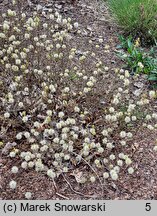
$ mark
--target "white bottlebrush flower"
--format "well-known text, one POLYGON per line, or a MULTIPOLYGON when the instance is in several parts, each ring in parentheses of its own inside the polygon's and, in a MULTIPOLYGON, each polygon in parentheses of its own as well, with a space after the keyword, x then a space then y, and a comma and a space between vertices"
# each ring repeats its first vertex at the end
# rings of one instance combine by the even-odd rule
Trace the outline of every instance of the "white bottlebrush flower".
POLYGON ((94 163, 97 165, 101 164, 99 163, 101 162, 97 159, 95 159, 94 163))
POLYGON ((123 166, 123 161, 122 160, 118 160, 117 163, 118 166, 123 166))
POLYGON ((105 179, 109 178, 109 173, 108 172, 104 172, 103 175, 104 180, 105 179))
POLYGON ((26 161, 25 161, 21 163, 21 167, 24 169, 26 169, 28 164, 27 163, 26 161))
POLYGON ((120 167, 119 166, 115 166, 114 169, 116 173, 119 173, 120 169, 120 167))
POLYGON ((24 37, 26 38, 24 39, 29 39, 30 38, 30 34, 29 33, 25 33, 24 37))
POLYGON ((117 119, 116 115, 112 115, 111 117, 111 121, 114 122, 118 121, 117 120, 117 119))
POLYGON ((119 157, 120 159, 124 159, 125 157, 124 153, 119 153, 119 157))
POLYGON ((128 123, 131 121, 130 117, 128 116, 125 117, 125 122, 128 123))
POLYGON ((152 115, 152 119, 153 118, 157 120, 157 113, 153 113, 152 115))
POLYGON ((66 173, 68 172, 68 167, 63 167, 63 172, 66 173))
POLYGON ((69 118, 70 124, 75 125, 76 124, 76 120, 73 118, 69 118))
POLYGON ((55 172, 53 170, 49 169, 47 172, 47 174, 50 178, 54 179, 56 176, 55 172))
POLYGON ((119 99, 118 98, 114 98, 112 102, 113 104, 117 105, 119 103, 119 99))
POLYGON ((131 166, 129 169, 128 167, 128 172, 129 174, 133 174, 134 172, 134 170, 131 166))
POLYGON ((19 65, 21 64, 21 60, 20 59, 16 59, 15 62, 18 66, 19 65))
POLYGON ((25 124, 28 120, 28 116, 27 115, 23 117, 22 120, 25 124))
POLYGON ((50 87, 49 88, 52 93, 56 92, 56 89, 54 85, 52 84, 48 86, 50 87))
POLYGON ((25 195, 26 200, 27 199, 31 199, 32 195, 32 193, 30 192, 26 192, 25 195))
POLYGON ((118 179, 118 175, 115 170, 111 170, 110 173, 110 175, 113 180, 117 180, 118 179))
POLYGON ((65 87, 64 90, 65 93, 67 93, 71 90, 70 89, 69 87, 65 87))
POLYGON ((75 28, 77 29, 79 25, 78 22, 75 22, 74 25, 75 28))
POLYGON ((47 110, 46 113, 48 116, 52 116, 52 110, 47 110))
POLYGON ((29 139, 30 137, 30 133, 28 132, 24 132, 24 134, 25 138, 29 139))
POLYGON ((115 110, 114 107, 110 107, 109 110, 110 113, 114 113, 115 110))
POLYGON ((10 157, 12 158, 16 156, 16 153, 13 151, 12 150, 9 154, 10 157))
POLYGON ((39 126, 40 128, 40 123, 37 121, 34 122, 34 127, 38 128, 39 126))
POLYGON ((5 118, 9 118, 10 117, 10 113, 9 112, 5 112, 4 115, 5 118))
POLYGON ((130 158, 126 158, 125 161, 126 165, 130 165, 132 162, 130 158))
POLYGON ((31 150, 34 151, 38 151, 39 147, 39 145, 38 144, 35 144, 31 145, 31 150))
POLYGON ((128 132, 127 135, 128 138, 132 138, 133 136, 134 135, 130 132, 128 132))
POLYGON ((63 118, 64 116, 64 112, 59 112, 58 115, 59 118, 63 118))
POLYGON ((133 116, 131 117, 132 121, 136 121, 137 119, 137 117, 135 116, 133 116))
POLYGON ((90 138, 86 137, 84 140, 85 143, 90 143, 90 138))
POLYGON ((96 134, 95 128, 90 128, 90 130, 89 130, 91 134, 95 136, 96 134))
POLYGON ((3 26, 3 30, 6 31, 8 31, 10 27, 8 23, 6 22, 4 22, 3 26))
POLYGON ((3 39, 7 36, 5 34, 1 32, 0 34, 0 38, 4 38, 3 39))
POLYGON ((24 106, 23 102, 19 102, 18 106, 21 108, 24 106))
POLYGON ((47 22, 46 24, 45 22, 43 25, 43 28, 47 28, 48 26, 47 22))
POLYGON ((87 84, 88 87, 93 87, 94 83, 92 81, 88 81, 87 84))
POLYGON ((48 130, 48 133, 51 137, 55 132, 55 130, 51 128, 51 129, 48 130))
POLYGON ((123 138, 127 137, 126 136, 126 132, 125 131, 121 131, 120 133, 120 137, 123 138))
POLYGON ((105 128, 102 132, 103 136, 108 136, 108 132, 105 128))
POLYGON ((69 155, 65 155, 64 158, 64 160, 69 160, 70 158, 70 156, 69 155))
POLYGON ((151 125, 147 125, 147 128, 150 130, 154 130, 154 127, 151 125))
POLYGON ((21 132, 16 135, 16 139, 20 140, 21 138, 22 140, 22 133, 21 132))
POLYGON ((73 134, 73 139, 77 140, 78 138, 78 134, 73 134))
POLYGON ((99 38, 99 43, 103 43, 104 39, 103 41, 103 38, 99 38))
POLYGON ((16 35, 11 35, 9 38, 9 42, 13 42, 11 41, 15 42, 16 37, 14 36, 16 35))
POLYGON ((124 85, 127 86, 131 83, 130 82, 129 79, 125 79, 124 81, 124 85))
POLYGON ((130 77, 130 74, 128 70, 125 70, 125 76, 126 78, 130 77))
POLYGON ((139 66, 142 70, 144 67, 144 65, 140 62, 138 62, 137 66, 138 64, 138 68, 139 66))
POLYGON ((41 152, 44 152, 48 150, 48 146, 47 145, 43 145, 40 149, 41 152))
POLYGON ((110 160, 115 160, 115 158, 116 158, 114 154, 112 154, 109 156, 110 160))
POLYGON ((63 140, 66 140, 68 137, 69 136, 65 133, 64 132, 61 136, 63 140))
POLYGON ((74 109, 75 112, 80 112, 80 108, 77 106, 75 106, 74 109))
POLYGON ((152 90, 150 91, 149 92, 149 97, 152 99, 156 97, 156 92, 152 90))
POLYGON ((66 25, 68 23, 67 19, 63 19, 62 21, 63 25, 66 25))
POLYGON ((151 118, 151 115, 147 114, 145 118, 147 121, 151 120, 152 116, 151 118))
POLYGON ((93 184, 96 180, 97 179, 93 176, 92 177, 91 175, 90 180, 93 184))
POLYGON ((15 174, 18 173, 18 167, 16 166, 14 166, 11 168, 11 172, 15 174))
POLYGON ((55 60, 56 59, 60 56, 56 53, 54 55, 55 60))
POLYGON ((44 170, 44 166, 41 161, 42 160, 40 160, 36 162, 35 165, 35 170, 38 171, 43 171, 44 170))
POLYGON ((31 161, 31 156, 30 155, 26 155, 24 159, 25 159, 25 160, 27 163, 30 159, 31 161))
POLYGON ((59 143, 59 138, 57 137, 56 136, 53 140, 54 143, 59 143))
POLYGON ((61 129, 62 127, 62 125, 59 121, 56 125, 57 129, 61 129))
POLYGON ((113 148, 113 144, 109 142, 106 144, 106 146, 108 149, 112 149, 113 148))
POLYGON ((41 134, 37 131, 34 131, 34 136, 36 137, 40 135, 41 134))
POLYGON ((89 88, 87 88, 85 87, 83 91, 84 93, 88 93, 89 92, 89 88))
POLYGON ((29 161, 31 162, 28 162, 28 167, 30 168, 34 167, 35 163, 33 161, 29 161))
POLYGON ((12 180, 11 180, 9 184, 9 186, 11 189, 15 189, 17 185, 16 181, 12 180))
MULTIPOLYGON (((8 16, 15 16, 16 14, 16 12, 10 9, 7 10, 8 16)), ((12 1, 14 2, 16 0, 12 1)))
POLYGON ((105 144, 109 141, 108 140, 107 138, 103 138, 102 143, 105 144))
POLYGON ((24 13, 22 13, 21 16, 22 18, 26 18, 26 14, 24 13))
POLYGON ((157 151, 157 144, 153 149, 156 153, 157 151))

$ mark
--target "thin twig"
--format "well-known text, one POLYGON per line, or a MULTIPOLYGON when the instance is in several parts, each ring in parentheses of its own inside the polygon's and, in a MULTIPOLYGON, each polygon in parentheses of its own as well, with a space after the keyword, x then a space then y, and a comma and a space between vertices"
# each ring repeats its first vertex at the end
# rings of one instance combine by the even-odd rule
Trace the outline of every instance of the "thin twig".
POLYGON ((72 191, 77 194, 84 197, 89 198, 98 198, 98 197, 87 195, 77 191, 73 189, 72 185, 70 183, 66 178, 63 173, 62 175, 64 179, 67 183, 72 191))
MULTIPOLYGON (((101 185, 102 193, 102 197, 104 194, 104 186, 99 176, 92 166, 82 157, 81 158, 91 169, 96 175, 99 180, 99 181, 101 185)), ((74 156, 80 156, 76 153, 74 152, 72 153, 76 155, 74 156)))
POLYGON ((57 192, 56 191, 56 195, 60 196, 60 197, 65 199, 68 200, 69 200, 69 198, 57 192))
POLYGON ((58 189, 56 183, 53 178, 53 182, 56 192, 58 189))

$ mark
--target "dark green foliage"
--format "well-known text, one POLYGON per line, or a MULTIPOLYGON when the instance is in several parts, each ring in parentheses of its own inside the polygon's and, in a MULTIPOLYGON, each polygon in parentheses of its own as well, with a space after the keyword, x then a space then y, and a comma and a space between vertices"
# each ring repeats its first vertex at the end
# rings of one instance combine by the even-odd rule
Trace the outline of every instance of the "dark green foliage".
POLYGON ((124 67, 129 70, 132 74, 137 73, 143 73, 148 75, 148 79, 151 81, 157 81, 157 60, 156 55, 157 57, 156 47, 154 47, 148 52, 149 51, 145 52, 141 47, 139 47, 140 44, 139 37, 134 43, 132 38, 130 35, 127 39, 120 35, 119 38, 121 44, 116 48, 121 49, 117 51, 117 54, 125 63, 124 67))

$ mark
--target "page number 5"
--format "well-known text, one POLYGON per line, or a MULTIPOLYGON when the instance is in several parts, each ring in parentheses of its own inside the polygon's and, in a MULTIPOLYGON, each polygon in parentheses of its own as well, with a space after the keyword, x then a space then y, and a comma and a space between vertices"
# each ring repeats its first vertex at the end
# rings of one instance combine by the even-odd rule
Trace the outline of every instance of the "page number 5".
POLYGON ((151 203, 146 203, 145 208, 146 211, 151 211, 151 203))

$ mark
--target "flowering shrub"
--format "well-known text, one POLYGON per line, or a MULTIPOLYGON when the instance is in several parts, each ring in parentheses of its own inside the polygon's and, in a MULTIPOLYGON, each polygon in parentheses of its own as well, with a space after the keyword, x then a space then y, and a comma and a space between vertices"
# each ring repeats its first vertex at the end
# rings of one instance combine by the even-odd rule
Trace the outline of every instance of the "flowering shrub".
MULTIPOLYGON (((64 173, 70 172, 74 171, 76 167, 84 163, 90 167, 90 176, 86 171, 78 181, 79 183, 83 183, 87 181, 94 182, 98 178, 117 180, 123 170, 127 170, 128 174, 134 174, 134 165, 131 156, 131 152, 134 142, 134 138, 140 129, 144 127, 153 133, 156 128, 157 113, 152 113, 151 103, 157 96, 157 92, 154 91, 146 92, 139 96, 135 97, 132 93, 132 85, 133 79, 128 72, 121 69, 111 68, 104 64, 94 51, 93 47, 89 50, 80 49, 79 45, 73 39, 73 34, 80 34, 81 30, 78 23, 73 23, 70 18, 64 18, 58 12, 52 13, 51 9, 48 13, 39 14, 34 12, 31 18, 19 10, 19 6, 14 0, 11 9, 8 9, 2 16, 2 26, 0 26, 0 53, 1 59, 0 76, 0 101, 1 127, 3 131, 2 139, 0 143, 2 154, 6 154, 11 158, 17 157, 20 162, 20 166, 13 165, 11 172, 18 175, 19 170, 24 169, 33 169, 37 172, 44 172, 49 177, 53 179, 64 173), (101 86, 101 95, 97 95, 101 86)), ((9 184, 11 189, 15 189, 17 184, 13 179, 9 184)), ((103 43, 103 39, 99 39, 96 49, 103 43)), ((27 192, 25 196, 28 200, 31 196, 31 192, 27 192)))

